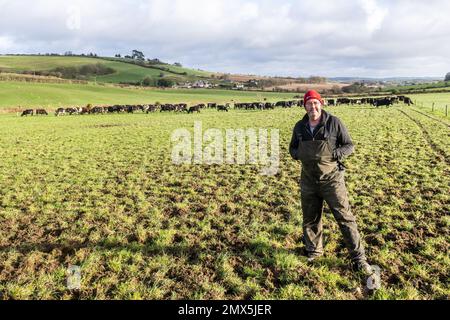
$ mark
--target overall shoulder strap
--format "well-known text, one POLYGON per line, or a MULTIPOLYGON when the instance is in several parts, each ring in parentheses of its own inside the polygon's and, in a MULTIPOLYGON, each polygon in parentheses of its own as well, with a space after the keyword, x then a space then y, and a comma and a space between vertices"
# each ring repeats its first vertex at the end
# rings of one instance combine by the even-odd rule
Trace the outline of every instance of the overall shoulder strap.
POLYGON ((331 131, 330 127, 331 125, 331 121, 327 121, 324 126, 324 139, 327 140, 329 139, 330 135, 330 131, 331 131))

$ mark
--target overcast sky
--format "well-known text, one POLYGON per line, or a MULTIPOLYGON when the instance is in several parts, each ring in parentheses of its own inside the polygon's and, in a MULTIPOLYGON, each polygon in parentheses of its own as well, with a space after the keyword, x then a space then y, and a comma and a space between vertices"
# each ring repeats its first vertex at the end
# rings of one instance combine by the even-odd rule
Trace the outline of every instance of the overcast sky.
POLYGON ((73 51, 74 53, 95 52, 100 55, 128 54, 133 49, 139 49, 150 58, 156 57, 168 62, 180 62, 184 65, 211 71, 267 75, 302 76, 318 75, 330 77, 337 76, 361 76, 376 77, 399 76, 444 76, 450 69, 450 0, 440 0, 231 0, 75 0, 71 1, 41 0, 0 0, 0 54, 11 53, 36 53, 73 51))

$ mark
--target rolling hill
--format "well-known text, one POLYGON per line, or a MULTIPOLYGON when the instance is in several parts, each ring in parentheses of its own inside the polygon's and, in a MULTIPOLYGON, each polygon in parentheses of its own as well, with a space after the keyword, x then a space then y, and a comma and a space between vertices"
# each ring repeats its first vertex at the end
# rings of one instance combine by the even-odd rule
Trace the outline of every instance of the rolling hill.
POLYGON ((0 70, 4 72, 34 72, 51 71, 57 68, 78 67, 89 65, 101 64, 106 67, 114 69, 115 73, 101 76, 89 76, 87 80, 109 83, 135 83, 141 81, 145 78, 156 79, 164 78, 172 80, 176 82, 193 81, 210 77, 212 73, 164 64, 158 64, 145 67, 129 63, 125 59, 101 58, 74 56, 21 56, 0 56, 0 70))

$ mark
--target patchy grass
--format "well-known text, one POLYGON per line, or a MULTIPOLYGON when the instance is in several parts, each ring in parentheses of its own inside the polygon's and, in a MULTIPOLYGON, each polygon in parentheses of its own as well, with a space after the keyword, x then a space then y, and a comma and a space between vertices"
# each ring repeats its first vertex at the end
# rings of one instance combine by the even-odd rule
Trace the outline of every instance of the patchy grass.
POLYGON ((444 299, 449 297, 449 223, 449 128, 442 123, 421 115, 406 107, 379 109, 362 106, 329 108, 348 125, 356 146, 356 154, 347 160, 347 182, 352 206, 365 241, 370 262, 381 266, 383 288, 374 294, 362 295, 356 289, 362 286, 362 279, 350 271, 348 257, 338 227, 329 210, 325 210, 325 256, 310 266, 302 255, 301 228, 302 218, 299 195, 300 164, 291 160, 287 150, 293 126, 305 113, 300 109, 259 112, 232 111, 226 114, 208 111, 198 115, 152 114, 28 118, 23 119, 10 115, 0 116, 0 141, 1 145, 0 180, 0 298, 7 299, 377 299, 444 299), (195 120, 202 120, 204 128, 280 128, 281 148, 281 172, 275 177, 260 176, 258 168, 250 166, 174 166, 170 160, 171 150, 170 137, 173 130, 182 127, 192 128, 195 120), (66 290, 66 270, 70 264, 82 267, 82 288, 78 293, 66 290))

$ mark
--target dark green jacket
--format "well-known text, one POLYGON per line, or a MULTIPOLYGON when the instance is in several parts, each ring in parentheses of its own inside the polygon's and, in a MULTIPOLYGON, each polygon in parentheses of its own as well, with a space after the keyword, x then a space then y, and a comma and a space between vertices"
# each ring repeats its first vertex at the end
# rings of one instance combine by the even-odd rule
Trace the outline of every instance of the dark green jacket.
POLYGON ((347 157, 354 152, 354 146, 347 129, 340 119, 322 110, 322 117, 321 122, 315 129, 312 135, 309 128, 309 117, 307 115, 300 121, 295 126, 289 149, 291 155, 295 160, 299 160, 297 153, 299 145, 300 137, 303 141, 320 140, 324 140, 328 139, 333 150, 333 157, 340 163, 347 157))

